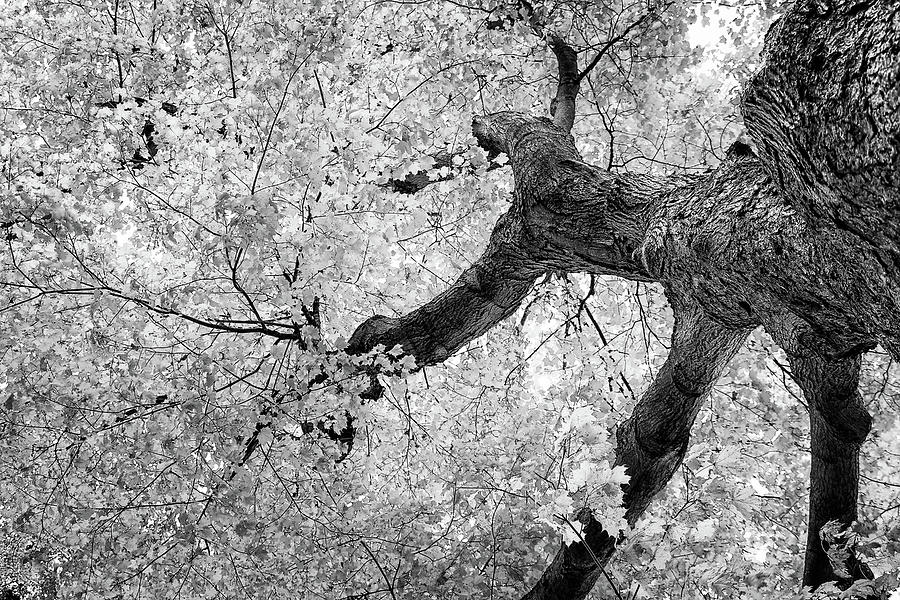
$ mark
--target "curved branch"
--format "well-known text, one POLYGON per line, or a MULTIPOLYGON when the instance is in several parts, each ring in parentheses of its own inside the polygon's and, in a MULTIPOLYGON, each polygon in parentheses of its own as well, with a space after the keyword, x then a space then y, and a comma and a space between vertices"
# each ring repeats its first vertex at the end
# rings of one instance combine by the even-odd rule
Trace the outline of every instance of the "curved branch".
MULTIPOLYGON (((112 297, 137 305, 150 312, 165 316, 173 316, 202 327, 217 331, 240 334, 256 334, 268 336, 280 340, 300 340, 293 325, 270 320, 250 321, 237 321, 229 319, 217 319, 211 320, 199 318, 176 309, 162 306, 149 300, 129 295, 115 288, 102 284, 100 285, 86 285, 76 288, 43 289, 32 286, 16 286, 33 288, 37 290, 31 297, 2 308, 6 310, 25 303, 36 301, 44 297, 55 296, 86 296, 93 297, 98 294, 107 294, 112 297), (258 327, 236 327, 227 323, 258 323, 258 327), (277 327, 287 330, 283 332, 272 329, 277 327)), ((11 286, 8 282, 0 282, 0 285, 11 286)))
POLYGON ((577 62, 577 53, 560 37, 551 34, 549 44, 557 59, 559 80, 556 94, 551 103, 550 110, 555 125, 566 132, 570 132, 574 122, 577 94, 579 93, 581 76, 579 76, 577 62))
MULTIPOLYGON (((627 467, 631 482, 625 487, 624 501, 628 522, 633 525, 645 510, 654 496, 663 489, 683 459, 689 444, 690 430, 701 405, 724 368, 748 335, 749 329, 727 329, 708 318, 699 306, 692 304, 681 306, 673 298, 676 320, 670 354, 651 385, 641 398, 629 419, 617 428, 616 463, 627 467)), ((606 531, 598 520, 588 514, 582 516, 585 540, 561 547, 553 561, 523 600, 580 600, 587 596, 615 549, 616 535, 606 531)))
POLYGON ((485 333, 495 324, 515 311, 543 269, 527 253, 526 232, 512 211, 500 218, 485 252, 451 287, 423 306, 400 318, 391 318, 379 315, 368 319, 357 328, 348 343, 347 352, 353 354, 365 353, 380 344, 389 349, 399 345, 405 353, 414 356, 419 367, 442 362, 463 345, 485 333))
MULTIPOLYGON (((576 103, 581 81, 589 74, 612 47, 624 40, 636 29, 646 22, 649 18, 671 6, 672 2, 668 2, 659 9, 651 8, 628 26, 619 34, 608 40, 600 49, 583 71, 579 72, 577 61, 577 52, 562 38, 554 34, 547 34, 548 43, 557 60, 558 66, 558 81, 557 92, 551 102, 550 113, 556 125, 567 132, 571 131, 574 122, 576 103)), ((538 34, 543 34, 543 27, 537 24, 533 12, 529 22, 538 34)))

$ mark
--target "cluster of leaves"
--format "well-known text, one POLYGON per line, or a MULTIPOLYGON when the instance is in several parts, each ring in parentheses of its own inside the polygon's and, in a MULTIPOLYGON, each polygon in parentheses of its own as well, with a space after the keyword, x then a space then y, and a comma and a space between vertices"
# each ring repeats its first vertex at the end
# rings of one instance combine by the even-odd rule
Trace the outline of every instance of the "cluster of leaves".
MULTIPOLYGON (((356 325, 374 312, 402 314, 438 293, 478 253, 511 192, 509 173, 493 170, 470 136, 472 114, 510 108, 545 113, 554 59, 523 14, 536 14, 588 57, 615 39, 583 87, 585 109, 574 130, 587 159, 619 169, 706 168, 735 134, 733 97, 740 70, 724 85, 690 36, 709 11, 678 1, 629 30, 648 10, 645 2, 458 3, 446 2, 83 0, 61 3, 14 0, 0 6, 0 236, 0 324, 0 502, 4 531, 24 532, 48 548, 63 597, 344 597, 364 595, 440 597, 513 597, 538 576, 561 542, 578 538, 577 511, 588 508, 612 529, 620 522, 620 468, 612 468, 613 427, 625 417, 664 355, 670 317, 658 290, 620 281, 548 278, 512 318, 441 366, 411 373, 388 352, 350 358, 339 351, 356 325), (423 170, 435 183, 416 195, 399 194, 393 183, 423 170), (359 399, 380 364, 385 393, 378 403, 359 399), (326 433, 355 428, 353 449, 326 433)), ((801 407, 764 338, 757 338, 717 390, 697 429, 698 444, 663 502, 626 541, 611 578, 636 596, 667 597, 677 580, 682 597, 755 597, 793 587, 803 528, 804 473, 795 466, 806 444, 801 407)), ((889 457, 866 466, 866 516, 879 522, 861 542, 878 568, 889 569, 899 526, 895 487, 900 432, 889 365, 879 356, 867 380, 880 431, 867 451, 889 457)), ((776 3, 736 8, 744 21, 722 29, 728 60, 740 65, 753 58, 776 3)))

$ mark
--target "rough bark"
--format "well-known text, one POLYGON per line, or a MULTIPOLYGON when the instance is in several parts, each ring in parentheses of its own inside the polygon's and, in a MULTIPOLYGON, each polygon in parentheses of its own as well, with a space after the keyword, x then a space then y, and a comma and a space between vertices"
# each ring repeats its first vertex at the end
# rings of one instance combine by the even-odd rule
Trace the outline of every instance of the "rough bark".
MULTIPOLYGON (((861 354, 837 358, 825 358, 810 352, 807 346, 796 342, 804 336, 795 336, 791 339, 775 336, 776 340, 786 352, 792 369, 792 376, 801 389, 808 403, 811 440, 810 487, 807 541, 802 585, 816 587, 828 581, 835 581, 846 586, 855 579, 872 578, 868 567, 851 554, 843 564, 832 564, 827 553, 828 542, 820 535, 822 528, 831 521, 838 521, 841 530, 846 529, 857 519, 857 503, 859 468, 859 450, 871 428, 871 418, 858 391, 861 354)), ((795 327, 803 328, 802 322, 795 327)), ((807 330, 804 335, 813 335, 807 330)))
MULTIPOLYGON (((877 260, 880 267, 871 273, 874 278, 900 279, 900 169, 900 67, 900 3, 884 0, 803 0, 796 3, 770 31, 766 38, 765 65, 746 88, 742 105, 746 124, 756 143, 762 163, 797 212, 817 227, 834 231, 877 260)), ((897 354, 897 308, 863 297, 857 308, 854 326, 863 329, 897 354)))
MULTIPOLYGON (((676 317, 670 354, 652 384, 642 396, 629 419, 619 426, 617 433, 616 463, 627 467, 630 481, 623 491, 628 523, 634 525, 657 493, 663 489, 680 465, 689 446, 690 430, 701 405, 725 366, 744 340, 748 331, 725 328, 708 318, 701 307, 673 301, 676 317)), ((523 597, 528 600, 548 598, 584 598, 590 591, 615 548, 615 537, 604 530, 601 523, 588 515, 584 519, 584 541, 562 546, 553 561, 533 588, 523 597)))
MULTIPOLYGON (((360 326, 350 342, 350 351, 362 352, 380 343, 390 348, 398 343, 422 365, 440 361, 469 339, 476 337, 512 311, 542 271, 584 271, 663 283, 674 309, 676 325, 670 356, 626 423, 618 431, 617 461, 627 466, 631 481, 624 494, 630 522, 634 523, 676 470, 688 448, 690 428, 702 400, 748 332, 762 321, 751 307, 773 301, 778 290, 797 285, 788 276, 760 291, 748 265, 775 261, 778 254, 793 247, 791 239, 803 225, 788 211, 778 210, 780 199, 773 185, 752 156, 732 155, 719 171, 693 179, 616 175, 583 163, 570 135, 549 121, 515 113, 500 113, 476 119, 473 129, 483 147, 509 154, 515 182, 514 206, 499 222, 485 254, 443 295, 399 320, 376 316, 360 326), (745 256, 751 247, 771 252, 751 258, 745 256), (767 246, 759 241, 772 236, 767 246)), ((585 528, 586 543, 564 547, 526 598, 584 598, 614 550, 615 537, 589 516, 585 528)), ((808 286, 818 289, 812 278, 808 286)))
POLYGON ((830 521, 836 520, 842 524, 842 530, 857 520, 857 501, 859 470, 859 450, 871 427, 871 419, 863 404, 857 389, 860 364, 860 356, 829 360, 814 356, 804 357, 789 355, 794 375, 809 403, 811 439, 810 497, 807 544, 802 585, 814 587, 833 580, 848 584, 854 579, 866 577, 866 572, 852 554, 842 568, 842 572, 836 572, 826 552, 826 544, 820 536, 821 529, 830 521))
POLYGON ((492 326, 515 311, 540 273, 540 269, 526 258, 530 241, 515 208, 500 219, 492 234, 488 247, 480 259, 464 272, 450 288, 428 303, 408 314, 398 318, 379 316, 371 318, 358 327, 349 341, 347 348, 348 353, 363 353, 381 344, 388 350, 399 344, 405 353, 414 356, 419 367, 442 362, 463 345, 486 332, 492 326))
MULTIPOLYGON (((673 307, 676 324, 670 356, 618 434, 617 459, 632 477, 624 497, 632 524, 677 469, 688 446, 690 429, 702 400, 749 331, 762 325, 788 353, 798 382, 809 402, 812 438, 810 525, 804 580, 806 586, 867 575, 854 557, 837 573, 825 555, 819 529, 830 519, 846 524, 855 519, 859 449, 871 424, 857 392, 859 355, 881 343, 900 358, 900 78, 900 4, 886 0, 800 0, 767 38, 768 63, 745 91, 743 110, 761 156, 737 147, 716 171, 688 179, 613 174, 583 162, 570 134, 577 90, 577 62, 561 40, 550 39, 561 68, 553 121, 508 111, 477 118, 472 128, 483 148, 508 154, 515 181, 513 208, 498 223, 485 254, 448 290, 418 310, 398 319, 376 316, 362 324, 351 339, 349 351, 399 345, 422 365, 438 362, 515 310, 537 276, 544 271, 584 272, 661 282, 673 307)), ((583 599, 614 550, 615 540, 595 519, 586 515, 585 543, 563 547, 526 599, 583 599)))

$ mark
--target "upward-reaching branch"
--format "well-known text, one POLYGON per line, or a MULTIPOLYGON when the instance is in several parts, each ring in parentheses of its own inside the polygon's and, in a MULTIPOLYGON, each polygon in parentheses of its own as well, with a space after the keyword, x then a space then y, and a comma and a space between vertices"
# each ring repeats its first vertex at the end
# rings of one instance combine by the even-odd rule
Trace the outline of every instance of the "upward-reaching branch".
POLYGON ((673 2, 668 2, 660 9, 652 9, 645 13, 629 25, 619 34, 608 40, 600 49, 591 61, 580 74, 577 75, 576 79, 578 83, 583 79, 596 67, 599 62, 613 46, 627 38, 631 32, 644 23, 652 16, 667 9, 673 2))
POLYGON ((557 59, 559 80, 556 94, 551 103, 550 111, 556 126, 565 131, 570 131, 574 123, 576 101, 580 86, 580 78, 577 63, 577 53, 560 37, 551 34, 549 41, 550 46, 557 59))
MULTIPOLYGON (((743 342, 749 330, 723 327, 708 317, 698 305, 675 303, 676 320, 672 349, 665 363, 635 408, 630 418, 619 427, 617 434, 616 462, 626 466, 631 482, 626 486, 624 499, 628 521, 632 526, 643 513, 655 495, 663 489, 682 462, 689 445, 691 427, 700 407, 722 370, 743 342)), ((523 600, 581 600, 587 596, 616 547, 616 532, 607 532, 601 523, 588 512, 580 518, 585 527, 582 541, 568 545, 563 544, 552 563, 523 600)))
POLYGON ((577 52, 561 37, 553 33, 548 33, 543 23, 541 23, 531 5, 526 2, 519 2, 526 8, 528 22, 537 35, 545 36, 557 60, 558 68, 558 84, 556 93, 551 102, 550 112, 556 125, 565 131, 571 131, 574 121, 576 102, 580 87, 580 82, 596 67, 599 62, 615 45, 624 40, 636 29, 647 22, 651 17, 671 6, 672 2, 668 2, 660 8, 652 7, 631 23, 620 33, 607 40, 584 70, 579 73, 577 61, 577 52))

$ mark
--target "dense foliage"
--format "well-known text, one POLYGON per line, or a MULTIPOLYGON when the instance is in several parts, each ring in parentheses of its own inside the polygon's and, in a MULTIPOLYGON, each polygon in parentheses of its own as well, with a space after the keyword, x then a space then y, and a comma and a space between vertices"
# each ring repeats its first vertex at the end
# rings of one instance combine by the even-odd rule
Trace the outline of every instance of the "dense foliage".
MULTIPOLYGON (((390 352, 350 358, 340 351, 357 324, 374 313, 402 314, 437 294, 477 255, 512 190, 509 174, 472 142, 472 115, 510 108, 545 114, 552 84, 553 56, 522 15, 522 4, 443 2, 85 0, 63 3, 17 0, 0 7, 0 235, 0 354, 0 526, 52 549, 27 559, 57 575, 62 597, 513 598, 540 574, 560 543, 578 538, 576 512, 586 505, 613 531, 620 522, 623 468, 612 468, 613 426, 627 415, 665 353, 671 320, 659 288, 612 279, 546 276, 515 316, 440 366, 417 371, 390 352), (390 365, 382 400, 362 403, 371 364, 390 365), (399 182, 422 170, 437 182, 412 195, 399 182), (352 445, 324 434, 351 426, 356 429, 352 445)), ((662 500, 624 540, 604 583, 636 598, 771 598, 794 593, 804 544, 808 434, 803 403, 767 337, 756 333, 721 382, 695 428, 695 446, 662 500)), ((606 49, 583 87, 574 133, 585 159, 619 171, 699 171, 717 163, 740 131, 735 95, 753 68, 777 2, 748 2, 726 7, 675 0, 660 5, 603 0, 598 3, 546 2, 528 6, 586 57, 606 49)), ((862 391, 876 423, 864 453, 859 547, 878 574, 896 570, 900 540, 900 390, 888 356, 870 353, 862 391)))

